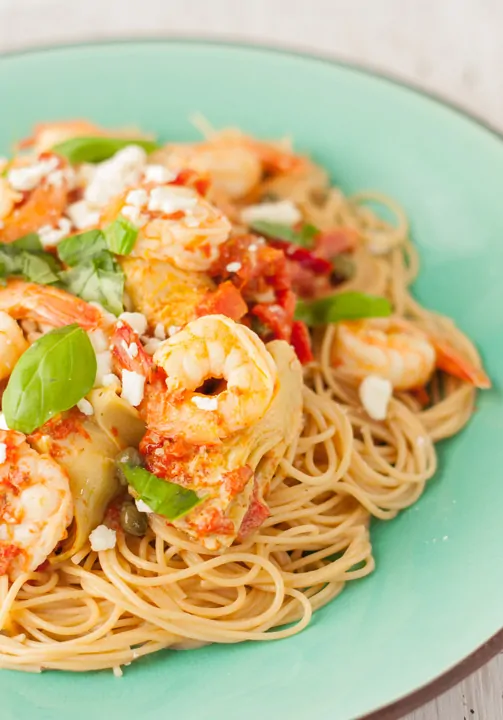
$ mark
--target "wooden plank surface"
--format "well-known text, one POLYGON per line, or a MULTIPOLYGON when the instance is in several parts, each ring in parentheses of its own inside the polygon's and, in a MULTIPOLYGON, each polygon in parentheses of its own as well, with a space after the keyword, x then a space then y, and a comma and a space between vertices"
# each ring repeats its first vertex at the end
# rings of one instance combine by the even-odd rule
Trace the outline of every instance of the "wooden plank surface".
MULTIPOLYGON (((39 45, 102 37, 128 37, 149 34, 181 33, 214 37, 223 36, 283 44, 327 52, 341 58, 372 66, 434 91, 464 107, 503 131, 503 0, 309 0, 250 0, 246 3, 235 0, 54 0, 0 0, 0 52, 39 45)), ((503 659, 500 655, 478 672, 442 696, 411 714, 405 720, 503 720, 503 659)))

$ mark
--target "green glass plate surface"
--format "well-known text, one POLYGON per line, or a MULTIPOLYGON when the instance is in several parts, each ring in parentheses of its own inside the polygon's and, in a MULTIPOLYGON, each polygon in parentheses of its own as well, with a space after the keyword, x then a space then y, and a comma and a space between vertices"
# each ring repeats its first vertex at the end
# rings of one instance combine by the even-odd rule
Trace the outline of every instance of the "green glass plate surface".
POLYGON ((479 396, 477 412, 463 433, 440 447, 440 468, 419 503, 389 523, 375 523, 372 534, 377 567, 372 577, 352 583, 341 596, 317 613, 308 629, 292 639, 276 642, 214 646, 187 652, 163 652, 125 668, 124 678, 117 679, 109 672, 74 674, 47 672, 37 676, 0 670, 1 720, 92 720, 97 717, 130 720, 179 717, 185 720, 241 720, 301 718, 349 720, 375 710, 410 693, 449 670, 501 629, 503 622, 503 404, 501 394, 503 375, 503 144, 497 136, 449 107, 385 79, 323 60, 269 50, 197 42, 165 41, 118 43, 45 50, 0 58, 0 152, 4 153, 38 121, 83 116, 111 126, 136 124, 172 140, 197 138, 187 116, 200 110, 216 126, 235 125, 267 138, 291 133, 298 148, 311 152, 345 191, 375 188, 394 196, 409 214, 423 264, 416 288, 417 296, 426 305, 452 316, 478 343, 496 389, 479 396))

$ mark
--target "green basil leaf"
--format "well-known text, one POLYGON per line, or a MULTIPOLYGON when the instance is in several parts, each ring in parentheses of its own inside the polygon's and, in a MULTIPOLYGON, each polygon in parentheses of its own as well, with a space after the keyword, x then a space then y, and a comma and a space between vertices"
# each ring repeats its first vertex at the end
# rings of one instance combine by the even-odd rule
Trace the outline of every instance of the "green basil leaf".
POLYGON ((27 252, 23 252, 20 257, 21 263, 21 275, 26 279, 32 282, 40 284, 51 284, 59 281, 59 277, 54 267, 54 258, 48 254, 35 255, 27 252), (48 255, 50 260, 43 256, 48 255))
POLYGON ((123 216, 119 215, 116 220, 104 229, 104 235, 107 245, 111 252, 121 255, 127 255, 132 251, 138 235, 139 229, 123 216))
POLYGON ((298 231, 287 225, 277 223, 257 220, 251 223, 250 227, 255 231, 268 237, 283 240, 292 244, 307 248, 312 247, 315 236, 319 233, 319 229, 310 224, 304 224, 298 231))
POLYGON ((89 231, 71 236, 66 238, 59 243, 57 247, 57 252, 60 260, 69 266, 74 266, 88 261, 103 251, 107 249, 107 247, 104 236, 101 230, 94 229, 89 231))
POLYGON ((62 156, 67 158, 70 163, 75 164, 86 162, 89 163, 98 163, 108 159, 127 146, 132 145, 136 145, 142 148, 149 154, 160 147, 155 141, 133 138, 87 137, 75 137, 53 146, 52 151, 62 156))
POLYGON ((329 296, 309 302, 298 299, 295 312, 295 319, 304 321, 309 326, 322 325, 347 320, 354 320, 372 317, 388 317, 392 311, 391 304, 386 298, 364 294, 359 292, 347 292, 329 296))
POLYGON ((94 301, 100 303, 104 308, 118 316, 123 310, 124 278, 123 272, 108 251, 104 251, 88 262, 80 264, 60 273, 61 280, 68 291, 88 302, 94 301))
POLYGON ((30 252, 43 252, 43 247, 38 234, 33 232, 19 238, 15 241, 6 246, 17 250, 24 250, 30 252))
POLYGON ((28 434, 41 426, 53 416, 72 407, 92 389, 96 373, 96 356, 89 338, 83 329, 75 324, 54 330, 42 336, 21 356, 12 373, 2 399, 2 408, 9 428, 28 434))
POLYGON ((120 463, 121 470, 128 482, 135 490, 143 501, 156 513, 172 521, 180 518, 202 502, 196 493, 179 485, 160 478, 141 467, 131 465, 127 463, 120 463))

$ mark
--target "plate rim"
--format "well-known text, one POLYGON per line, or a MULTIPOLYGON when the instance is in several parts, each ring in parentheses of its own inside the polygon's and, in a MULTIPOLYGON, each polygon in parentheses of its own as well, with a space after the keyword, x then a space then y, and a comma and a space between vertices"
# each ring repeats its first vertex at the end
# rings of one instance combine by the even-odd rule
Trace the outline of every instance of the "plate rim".
MULTIPOLYGON (((425 98, 465 119, 503 143, 503 132, 489 121, 452 99, 412 81, 407 80, 392 72, 372 65, 340 57, 334 52, 316 50, 309 46, 281 41, 257 41, 238 34, 175 32, 144 31, 133 35, 92 37, 84 34, 74 41, 66 42, 52 42, 28 45, 0 52, 0 63, 5 59, 20 57, 49 52, 139 43, 164 45, 175 42, 190 45, 202 45, 266 52, 317 61, 327 65, 346 69, 381 80, 425 98)), ((428 682, 409 693, 358 718, 355 720, 400 720, 405 713, 410 713, 441 695, 477 671, 503 650, 503 624, 501 629, 454 665, 428 682)))

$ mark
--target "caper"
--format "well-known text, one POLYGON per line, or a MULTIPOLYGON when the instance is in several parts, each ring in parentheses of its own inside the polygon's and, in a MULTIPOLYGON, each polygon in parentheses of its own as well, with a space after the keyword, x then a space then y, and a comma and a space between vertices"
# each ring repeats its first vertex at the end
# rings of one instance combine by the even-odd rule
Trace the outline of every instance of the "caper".
POLYGON ((144 536, 148 528, 147 515, 139 511, 133 502, 125 501, 121 507, 120 518, 121 527, 125 532, 135 536, 144 536))
POLYGON ((128 447, 118 453, 115 459, 116 469, 116 475, 122 485, 127 486, 128 482, 122 470, 121 463, 126 463, 133 466, 140 466, 142 463, 142 457, 136 448, 132 447, 128 447))

